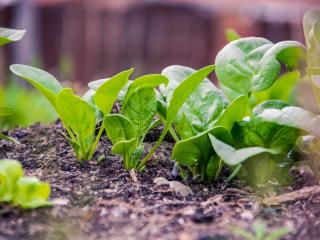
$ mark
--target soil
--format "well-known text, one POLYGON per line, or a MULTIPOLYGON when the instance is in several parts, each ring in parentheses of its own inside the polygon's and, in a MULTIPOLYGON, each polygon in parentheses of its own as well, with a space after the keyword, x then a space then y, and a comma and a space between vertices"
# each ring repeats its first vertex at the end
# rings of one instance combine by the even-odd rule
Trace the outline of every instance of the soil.
MULTIPOLYGON (((280 205, 273 207, 263 206, 257 197, 239 183, 226 184, 223 179, 213 184, 202 184, 192 180, 184 182, 180 179, 173 179, 171 172, 174 164, 170 159, 171 152, 173 145, 169 140, 163 143, 155 155, 152 161, 148 163, 146 170, 134 176, 124 170, 120 158, 111 154, 111 144, 104 136, 92 161, 81 164, 77 161, 71 148, 59 131, 63 131, 60 123, 49 126, 36 124, 27 128, 18 128, 7 134, 21 141, 19 145, 0 140, 0 159, 6 158, 19 160, 23 165, 26 175, 38 177, 42 180, 50 183, 52 188, 51 200, 55 202, 56 206, 25 211, 5 205, 0 206, 0 239, 48 240, 81 239, 137 239, 141 240, 148 239, 210 240, 241 239, 230 231, 230 227, 234 225, 247 229, 251 228, 253 222, 258 219, 267 223, 269 231, 284 226, 290 229, 290 234, 286 235, 285 239, 320 239, 320 195, 314 195, 306 199, 280 205), (158 185, 154 183, 154 179, 159 177, 179 181, 192 189, 193 195, 182 197, 167 185, 158 185)), ((295 180, 295 184, 292 188, 297 189, 314 184, 299 175, 295 180)), ((159 133, 155 132, 149 136, 148 140, 153 141, 159 133)), ((152 146, 152 142, 148 142, 147 149, 152 146)))

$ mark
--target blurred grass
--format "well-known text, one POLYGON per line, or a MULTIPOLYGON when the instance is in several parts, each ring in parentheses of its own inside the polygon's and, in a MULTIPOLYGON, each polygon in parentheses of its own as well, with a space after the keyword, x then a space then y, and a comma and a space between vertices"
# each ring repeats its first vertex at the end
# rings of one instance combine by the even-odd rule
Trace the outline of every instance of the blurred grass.
POLYGON ((0 118, 0 129, 4 129, 8 130, 17 126, 27 126, 36 122, 49 123, 58 118, 53 108, 47 100, 39 93, 33 89, 23 86, 17 82, 12 82, 6 86, 0 86, 0 107, 8 107, 15 111, 11 115, 0 118))

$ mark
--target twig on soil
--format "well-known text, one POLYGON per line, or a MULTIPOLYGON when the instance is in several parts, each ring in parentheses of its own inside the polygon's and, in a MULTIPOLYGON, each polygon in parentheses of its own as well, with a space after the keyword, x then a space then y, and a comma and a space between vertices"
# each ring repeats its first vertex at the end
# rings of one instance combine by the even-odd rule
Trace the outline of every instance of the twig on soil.
POLYGON ((135 181, 135 183, 139 182, 137 178, 137 177, 136 173, 134 169, 131 169, 130 172, 130 176, 134 183, 135 181))
POLYGON ((262 200, 262 203, 266 205, 276 205, 300 200, 307 199, 315 195, 320 194, 320 186, 313 186, 311 187, 307 187, 293 192, 287 193, 277 196, 266 198, 262 200))

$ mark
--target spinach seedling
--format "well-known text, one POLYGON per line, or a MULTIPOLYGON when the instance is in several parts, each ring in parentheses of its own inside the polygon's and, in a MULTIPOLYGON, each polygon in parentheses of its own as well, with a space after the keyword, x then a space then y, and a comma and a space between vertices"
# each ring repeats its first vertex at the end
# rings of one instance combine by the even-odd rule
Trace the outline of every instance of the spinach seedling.
MULTIPOLYGON (((172 159, 176 160, 181 166, 186 166, 190 170, 194 177, 198 176, 205 181, 213 181, 219 176, 223 163, 213 149, 208 135, 210 133, 228 142, 233 141, 228 131, 231 126, 236 119, 240 120, 248 113, 249 101, 246 96, 241 96, 229 105, 228 101, 221 91, 215 87, 213 83, 208 78, 204 78, 202 82, 193 91, 186 100, 177 114, 173 122, 174 130, 178 140, 173 150, 172 159)), ((167 87, 160 87, 161 98, 159 100, 159 114, 165 117, 166 111, 166 106, 170 100, 172 94, 181 81, 195 73, 196 71, 190 68, 182 66, 171 66, 163 70, 162 74, 169 78, 169 83, 167 87)))
MULTIPOLYGON (((233 126, 231 131, 234 141, 233 145, 228 144, 218 139, 213 135, 209 135, 213 148, 223 161, 228 165, 234 167, 238 166, 237 170, 234 174, 240 170, 239 175, 247 181, 252 187, 260 187, 272 182, 282 185, 287 185, 290 179, 289 170, 294 162, 290 157, 290 152, 298 136, 298 132, 295 128, 284 126, 274 123, 267 122, 255 115, 251 117, 238 122, 233 126)), ((282 107, 288 104, 280 101, 270 101, 258 106, 254 109, 254 113, 260 112, 263 107, 282 107)))
POLYGON ((29 177, 23 176, 23 170, 21 165, 18 161, 5 159, 0 161, 0 202, 8 203, 27 209, 31 209, 40 207, 45 206, 50 206, 53 204, 48 201, 50 194, 50 186, 48 183, 40 182, 38 178, 34 177, 29 177))
POLYGON ((166 85, 169 82, 167 78, 159 74, 152 74, 143 76, 133 81, 127 90, 122 103, 121 113, 117 114, 109 114, 104 118, 103 123, 108 136, 113 144, 112 152, 123 156, 123 160, 125 170, 136 169, 140 163, 140 159, 144 149, 144 139, 149 130, 160 124, 160 120, 155 118, 157 107, 156 91, 154 88, 162 84, 166 85))
MULTIPOLYGON (((16 64, 9 67, 13 73, 27 81, 43 94, 50 102, 57 112, 67 132, 66 138, 74 150, 78 160, 91 160, 103 131, 104 127, 102 126, 95 137, 96 116, 95 110, 91 104, 73 93, 72 89, 68 88, 63 88, 57 80, 50 74, 42 70, 33 67, 16 64)), ((96 105, 104 114, 109 114, 120 90, 124 87, 128 80, 128 76, 132 73, 133 69, 130 70, 124 71, 116 75, 104 83, 99 88, 94 94, 93 98, 96 105)))

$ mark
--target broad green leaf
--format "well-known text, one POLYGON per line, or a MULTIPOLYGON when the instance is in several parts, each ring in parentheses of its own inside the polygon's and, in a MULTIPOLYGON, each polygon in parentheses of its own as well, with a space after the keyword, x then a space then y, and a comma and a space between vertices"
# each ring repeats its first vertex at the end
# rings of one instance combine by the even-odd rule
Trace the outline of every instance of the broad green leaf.
POLYGON ((320 116, 308 111, 298 107, 289 106, 281 109, 269 108, 271 109, 266 109, 257 116, 265 121, 299 129, 310 133, 320 138, 320 116))
POLYGON ((159 74, 149 74, 151 75, 147 75, 140 77, 133 81, 131 85, 129 86, 124 99, 123 102, 122 106, 125 107, 128 101, 132 95, 133 93, 142 88, 154 88, 162 84, 166 86, 167 85, 169 80, 164 76, 159 74))
POLYGON ((94 102, 94 97, 96 92, 94 90, 90 89, 82 96, 83 100, 87 102, 94 110, 95 114, 96 122, 97 123, 101 122, 103 118, 103 114, 102 113, 97 107, 94 102))
POLYGON ((34 177, 22 177, 16 182, 17 186, 14 198, 14 204, 21 206, 23 208, 28 209, 32 209, 44 206, 50 206, 53 204, 48 201, 48 199, 51 191, 50 189, 50 185, 47 183, 41 182, 38 178, 34 177))
POLYGON ((294 70, 305 57, 305 53, 303 45, 294 41, 286 41, 275 44, 263 38, 253 37, 249 37, 233 41, 225 46, 218 54, 216 58, 216 73, 219 80, 227 87, 240 93, 247 94, 254 91, 262 91, 268 89, 277 80, 281 67, 281 63, 285 64, 289 71, 294 70))
MULTIPOLYGON (((175 85, 180 84, 176 87, 171 85, 172 79, 174 77, 170 77, 168 73, 170 69, 163 71, 163 74, 167 76, 170 80, 168 87, 174 89, 170 94, 170 90, 166 95, 166 100, 168 104, 167 113, 167 117, 166 121, 168 125, 173 123, 180 109, 191 95, 195 89, 197 89, 200 83, 205 80, 208 75, 214 70, 214 66, 208 66, 203 68, 198 71, 192 73, 192 70, 188 69, 183 70, 188 72, 186 73, 178 73, 182 70, 173 70, 172 74, 176 74, 175 80, 177 78, 175 85), (182 77, 181 74, 185 74, 182 77)), ((193 97, 191 97, 191 100, 195 99, 208 93, 208 98, 212 100, 208 103, 213 105, 209 107, 207 102, 202 102, 207 106, 200 106, 205 110, 199 111, 205 115, 203 117, 200 113, 198 117, 202 117, 206 119, 204 120, 208 122, 211 117, 212 119, 212 115, 218 115, 216 108, 219 108, 220 101, 212 101, 214 99, 218 97, 209 93, 213 91, 214 87, 209 87, 211 85, 207 84, 203 87, 209 88, 210 91, 202 91, 201 90, 201 94, 197 94, 193 97)), ((178 69, 182 67, 174 67, 178 69)), ((192 110, 189 111, 192 112, 192 110)))
POLYGON ((278 240, 282 238, 287 235, 290 231, 287 227, 285 227, 277 229, 270 233, 269 234, 265 239, 266 240, 278 240))
POLYGON ((135 69, 131 69, 122 72, 118 74, 106 81, 96 90, 96 95, 95 93, 94 99, 96 106, 106 115, 110 113, 115 102, 121 90, 125 87, 128 82, 128 78, 133 71, 135 69))
POLYGON ((113 144, 115 144, 119 142, 119 141, 130 140, 134 138, 136 139, 137 137, 137 133, 135 128, 132 122, 126 117, 122 115, 118 114, 110 114, 106 116, 105 117, 105 121, 104 121, 107 134, 113 144))
POLYGON ((209 137, 211 141, 213 147, 215 151, 221 158, 225 163, 231 166, 234 166, 239 164, 252 157, 262 153, 279 154, 282 152, 282 149, 274 148, 266 149, 268 148, 258 147, 251 147, 240 149, 238 150, 231 146, 221 141, 213 135, 209 133, 209 137))
POLYGON ((43 71, 43 70, 28 66, 19 64, 15 64, 10 66, 10 70, 16 75, 22 78, 28 82, 46 97, 55 108, 56 108, 56 97, 58 93, 62 90, 62 86, 60 84, 52 75, 47 72, 43 71))
POLYGON ((8 116, 14 114, 14 113, 13 109, 4 107, 0 107, 0 117, 8 116))
POLYGON ((21 40, 25 34, 26 32, 26 30, 22 30, 14 29, 4 28, 0 27, 0 46, 2 46, 9 43, 21 40))
POLYGON ((88 83, 88 87, 92 90, 96 91, 100 86, 111 79, 112 78, 104 78, 106 79, 101 79, 93 81, 88 83))
POLYGON ((195 168, 191 170, 194 174, 201 174, 204 181, 205 180, 210 180, 206 177, 209 175, 211 181, 213 175, 215 178, 215 171, 211 174, 206 173, 211 169, 218 170, 217 168, 212 165, 218 165, 220 160, 214 157, 215 153, 210 142, 208 135, 210 133, 228 142, 233 141, 228 131, 221 127, 215 127, 197 135, 181 141, 175 144, 172 154, 172 159, 178 161, 180 165, 186 166, 190 168, 195 168), (216 163, 209 162, 210 160, 218 161, 216 163))
POLYGON ((71 128, 74 134, 75 134, 82 138, 90 138, 93 136, 95 129, 95 117, 93 108, 85 101, 79 97, 73 94, 72 89, 66 88, 61 91, 57 96, 56 106, 58 114, 65 124, 71 128))
POLYGON ((141 89, 136 88, 136 90, 130 94, 130 98, 126 99, 126 104, 122 106, 122 111, 125 116, 130 119, 138 135, 138 136, 142 136, 148 128, 153 120, 157 110, 157 103, 155 91, 153 88, 139 88, 141 89))
POLYGON ((258 115, 264 111, 264 110, 269 109, 282 109, 282 108, 290 106, 289 104, 283 101, 279 100, 270 100, 263 102, 255 107, 253 110, 254 114, 257 115, 258 115))
POLYGON ((14 160, 4 159, 0 161, 0 202, 8 202, 12 201, 14 193, 16 189, 16 183, 19 178, 23 176, 23 170, 21 165, 20 162, 14 160))
POLYGON ((137 143, 137 139, 135 138, 133 138, 129 140, 121 140, 115 143, 112 148, 112 152, 115 154, 119 154, 125 156, 126 154, 130 155, 127 157, 131 157, 131 153, 133 152, 135 148, 137 143))
POLYGON ((238 147, 255 147, 257 146, 267 148, 275 148, 273 147, 281 148, 283 152, 287 152, 293 145, 298 136, 298 131, 294 128, 289 127, 280 125, 273 123, 267 122, 259 118, 252 118, 245 121, 240 121, 236 124, 232 130, 232 134, 234 137, 238 147))
POLYGON ((231 102, 229 106, 225 109, 223 111, 216 121, 213 122, 213 126, 222 126, 228 130, 230 132, 235 122, 243 120, 244 117, 250 116, 252 115, 251 111, 250 102, 249 98, 245 95, 242 95, 231 102))
POLYGON ((292 72, 288 72, 279 77, 275 82, 269 89, 259 92, 254 92, 252 95, 253 104, 256 105, 268 100, 280 100, 294 104, 296 101, 294 94, 296 85, 300 79, 300 72, 298 71, 294 71, 292 72))
POLYGON ((231 28, 227 28, 225 32, 226 38, 229 41, 227 42, 231 42, 239 39, 242 37, 233 29, 231 28))

